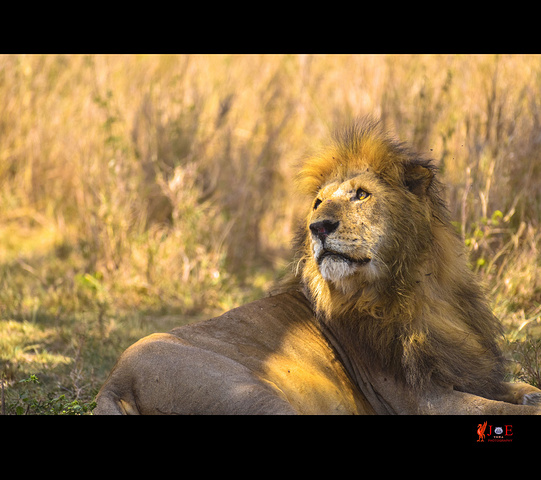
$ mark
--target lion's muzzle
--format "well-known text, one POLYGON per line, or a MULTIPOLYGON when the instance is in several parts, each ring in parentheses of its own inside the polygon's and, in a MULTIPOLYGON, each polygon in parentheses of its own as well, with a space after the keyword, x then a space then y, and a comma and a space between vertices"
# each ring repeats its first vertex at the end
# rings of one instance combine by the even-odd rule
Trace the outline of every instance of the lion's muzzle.
POLYGON ((327 220, 322 221, 314 222, 309 227, 312 233, 312 235, 319 239, 322 243, 324 245, 326 237, 335 231, 336 231, 339 225, 338 221, 334 222, 327 220))

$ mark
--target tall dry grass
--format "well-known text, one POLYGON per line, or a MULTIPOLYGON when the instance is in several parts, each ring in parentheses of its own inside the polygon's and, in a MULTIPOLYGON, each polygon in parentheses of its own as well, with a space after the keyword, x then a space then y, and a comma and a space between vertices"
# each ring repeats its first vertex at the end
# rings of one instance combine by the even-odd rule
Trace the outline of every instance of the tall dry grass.
POLYGON ((448 186, 447 195, 453 217, 472 253, 472 265, 485 279, 499 314, 515 325, 536 322, 541 308, 540 232, 541 204, 541 62, 540 56, 399 55, 205 55, 183 56, 108 55, 69 56, 5 55, 0 57, 0 247, 3 312, 29 316, 36 309, 56 312, 90 308, 99 293, 105 305, 157 307, 164 304, 187 312, 209 307, 225 308, 239 301, 238 290, 262 285, 286 264, 293 221, 304 201, 294 195, 292 179, 297 161, 323 141, 334 126, 367 112, 382 119, 397 136, 434 157, 448 186))

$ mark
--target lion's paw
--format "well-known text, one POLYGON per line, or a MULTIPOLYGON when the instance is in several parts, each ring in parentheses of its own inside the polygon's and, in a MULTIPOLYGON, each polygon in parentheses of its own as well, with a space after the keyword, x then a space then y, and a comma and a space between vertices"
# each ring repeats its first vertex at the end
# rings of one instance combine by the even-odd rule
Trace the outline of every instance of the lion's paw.
POLYGON ((532 393, 526 394, 523 396, 523 400, 522 402, 524 405, 539 406, 541 407, 541 392, 537 393, 536 391, 536 393, 532 393))

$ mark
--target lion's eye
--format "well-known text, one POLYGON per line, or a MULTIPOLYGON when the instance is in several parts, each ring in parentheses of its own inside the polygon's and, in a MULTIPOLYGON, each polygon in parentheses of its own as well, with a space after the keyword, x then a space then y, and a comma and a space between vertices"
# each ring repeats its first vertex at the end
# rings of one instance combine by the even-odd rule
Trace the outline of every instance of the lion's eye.
POLYGON ((359 188, 356 193, 356 198, 359 200, 363 200, 369 197, 370 195, 369 193, 360 188, 359 188))
POLYGON ((317 200, 315 201, 313 209, 316 210, 318 207, 322 202, 323 201, 319 199, 315 199, 317 200))

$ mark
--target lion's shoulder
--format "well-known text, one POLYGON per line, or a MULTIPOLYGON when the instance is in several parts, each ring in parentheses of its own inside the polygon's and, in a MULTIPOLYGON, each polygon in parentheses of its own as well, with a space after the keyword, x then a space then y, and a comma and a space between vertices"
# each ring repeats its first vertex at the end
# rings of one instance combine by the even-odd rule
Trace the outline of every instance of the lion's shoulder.
POLYGON ((208 321, 189 328, 174 329, 173 333, 196 345, 217 352, 246 366, 258 377, 278 388, 299 413, 373 413, 372 409, 352 381, 341 359, 321 328, 305 295, 298 291, 288 291, 243 305, 208 321))

